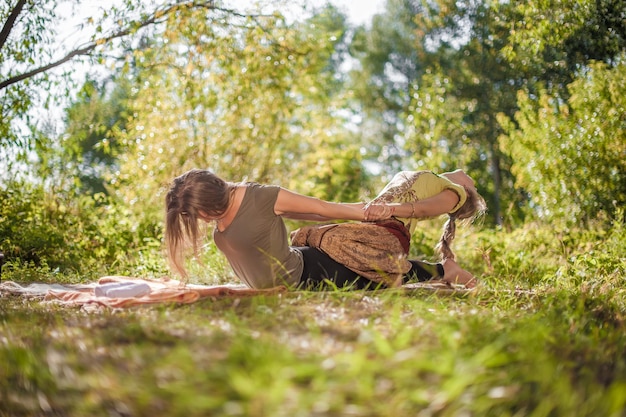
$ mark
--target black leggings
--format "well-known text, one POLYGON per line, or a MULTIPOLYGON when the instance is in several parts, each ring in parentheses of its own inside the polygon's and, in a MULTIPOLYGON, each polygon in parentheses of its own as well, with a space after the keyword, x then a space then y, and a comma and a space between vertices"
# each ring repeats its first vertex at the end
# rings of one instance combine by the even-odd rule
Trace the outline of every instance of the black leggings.
MULTIPOLYGON (((302 253, 304 262, 304 267, 299 288, 313 290, 330 288, 335 287, 339 288, 366 289, 384 288, 384 285, 370 280, 359 275, 342 264, 338 263, 325 253, 316 248, 310 247, 296 247, 302 253)), ((410 271, 404 276, 403 281, 405 283, 412 281, 426 281, 439 276, 443 276, 443 265, 414 260, 410 260, 412 267, 410 271)))

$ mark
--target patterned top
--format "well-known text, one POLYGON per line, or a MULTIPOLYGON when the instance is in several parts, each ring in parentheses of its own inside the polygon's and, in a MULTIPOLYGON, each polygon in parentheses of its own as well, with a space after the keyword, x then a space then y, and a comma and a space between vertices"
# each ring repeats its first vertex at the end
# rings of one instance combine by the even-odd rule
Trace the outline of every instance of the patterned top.
MULTIPOLYGON (((461 186, 449 180, 430 171, 401 171, 395 175, 392 179, 383 189, 376 198, 371 201, 374 203, 398 203, 411 202, 425 199, 436 195, 447 189, 454 191, 459 197, 459 201, 450 213, 454 213, 465 203, 467 196, 465 189, 461 186)), ((405 224, 411 234, 414 232, 418 221, 423 219, 410 218, 397 218, 405 224)))

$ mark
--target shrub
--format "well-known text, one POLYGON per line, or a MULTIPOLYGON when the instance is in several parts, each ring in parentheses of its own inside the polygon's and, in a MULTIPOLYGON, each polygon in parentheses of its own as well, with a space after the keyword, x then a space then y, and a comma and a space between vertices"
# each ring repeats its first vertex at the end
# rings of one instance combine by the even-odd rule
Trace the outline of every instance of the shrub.
POLYGON ((157 219, 139 218, 109 197, 99 194, 92 196, 65 196, 48 192, 41 186, 28 183, 11 182, 5 189, 0 190, 0 247, 4 252, 9 265, 27 265, 46 266, 53 271, 82 274, 91 273, 163 273, 164 265, 160 252, 162 229, 157 219))

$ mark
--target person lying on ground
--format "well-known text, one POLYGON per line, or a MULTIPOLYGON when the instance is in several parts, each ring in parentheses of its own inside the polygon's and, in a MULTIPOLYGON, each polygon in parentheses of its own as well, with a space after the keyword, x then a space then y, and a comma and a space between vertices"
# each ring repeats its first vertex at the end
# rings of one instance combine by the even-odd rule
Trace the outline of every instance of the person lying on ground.
POLYGON ((486 210, 485 200, 477 193, 474 181, 462 169, 437 175, 430 171, 405 171, 397 173, 365 210, 380 204, 387 204, 393 211, 393 218, 372 223, 346 223, 306 226, 292 233, 292 245, 299 247, 315 247, 352 271, 355 278, 352 285, 357 288, 394 287, 414 280, 423 281, 439 279, 452 285, 461 285, 472 289, 477 283, 476 278, 457 264, 451 245, 455 237, 457 220, 471 221, 486 210), (436 249, 442 259, 435 263, 408 259, 411 236, 420 220, 441 216, 446 213, 448 217, 436 249))

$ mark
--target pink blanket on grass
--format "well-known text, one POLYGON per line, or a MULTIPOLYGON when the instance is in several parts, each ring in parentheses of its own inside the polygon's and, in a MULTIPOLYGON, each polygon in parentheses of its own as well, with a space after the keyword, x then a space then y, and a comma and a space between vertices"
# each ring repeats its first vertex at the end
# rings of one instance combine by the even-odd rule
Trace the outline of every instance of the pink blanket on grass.
POLYGON ((278 287, 260 290, 241 286, 211 286, 191 284, 184 284, 179 281, 167 278, 155 279, 138 278, 122 276, 106 276, 101 278, 94 284, 65 285, 53 284, 34 284, 24 287, 12 282, 0 282, 0 294, 7 293, 32 297, 43 297, 44 300, 67 306, 94 307, 100 306, 115 308, 126 308, 136 306, 171 302, 184 304, 191 303, 203 298, 233 296, 250 296, 266 294, 275 294, 287 291, 286 287, 278 287))

